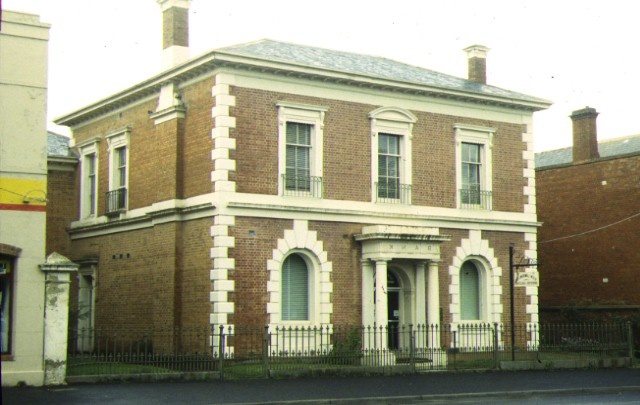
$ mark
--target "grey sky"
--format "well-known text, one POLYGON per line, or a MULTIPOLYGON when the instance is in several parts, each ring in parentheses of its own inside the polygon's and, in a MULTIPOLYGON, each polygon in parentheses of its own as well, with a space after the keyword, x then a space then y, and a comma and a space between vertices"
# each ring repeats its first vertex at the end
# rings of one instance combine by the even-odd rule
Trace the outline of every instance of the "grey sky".
MULTIPOLYGON (((190 13, 190 43, 192 56, 217 48, 264 38, 385 57, 466 78, 466 56, 462 49, 473 44, 488 45, 488 82, 493 85, 551 100, 554 104, 550 109, 534 116, 536 151, 568 146, 571 142, 570 112, 588 105, 599 110, 598 131, 600 139, 640 133, 640 120, 635 119, 638 104, 634 96, 640 93, 640 53, 636 50, 639 35, 636 28, 640 3, 632 1, 558 0, 482 0, 421 0, 369 1, 324 0, 320 2, 285 0, 260 1, 256 0, 193 0, 190 13)), ((161 33, 161 15, 156 0, 1 0, 4 9, 40 14, 42 21, 52 24, 49 48, 49 121, 136 83, 160 71, 161 33)), ((50 123, 48 128, 61 133, 69 132, 50 123)))

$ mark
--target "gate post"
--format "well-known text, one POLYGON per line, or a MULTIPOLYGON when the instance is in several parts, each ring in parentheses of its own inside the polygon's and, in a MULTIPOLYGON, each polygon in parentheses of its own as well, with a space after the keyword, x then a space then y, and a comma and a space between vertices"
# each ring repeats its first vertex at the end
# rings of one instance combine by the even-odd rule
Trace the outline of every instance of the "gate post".
POLYGON ((415 349, 415 339, 413 327, 413 324, 409 324, 409 334, 410 354, 410 364, 413 370, 415 371, 415 353, 414 355, 415 349))
POLYGON ((220 325, 219 328, 219 361, 220 379, 224 381, 224 358, 225 348, 224 325, 220 325))
POLYGON ((630 321, 627 321, 627 331, 628 351, 630 359, 630 366, 633 366, 634 360, 634 337, 633 332, 632 325, 630 321))
POLYGON ((499 354, 498 349, 499 351, 498 342, 499 344, 498 333, 498 323, 494 321, 493 326, 494 324, 493 338, 494 352, 494 356, 495 368, 497 369, 501 368, 499 366, 499 354))
POLYGON ((262 339, 262 358, 263 366, 266 378, 269 378, 269 364, 268 360, 269 354, 269 326, 265 325, 263 334, 262 339))
POLYGON ((68 328, 70 284, 70 273, 77 272, 79 266, 60 254, 54 252, 48 256, 45 263, 40 265, 41 271, 45 273, 45 297, 44 320, 44 385, 59 385, 65 383, 67 362, 68 328))

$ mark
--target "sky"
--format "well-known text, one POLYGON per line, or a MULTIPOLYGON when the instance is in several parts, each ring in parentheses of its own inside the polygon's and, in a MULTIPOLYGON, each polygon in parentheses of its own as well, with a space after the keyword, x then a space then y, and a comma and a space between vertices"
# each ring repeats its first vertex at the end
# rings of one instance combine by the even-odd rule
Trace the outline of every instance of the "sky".
MULTIPOLYGON (((640 58, 637 19, 640 3, 632 0, 366 0, 324 0, 315 2, 298 0, 193 0, 190 9, 190 55, 196 56, 214 49, 266 38, 305 45, 384 57, 464 78, 467 74, 466 46, 480 44, 490 48, 487 58, 487 83, 554 102, 549 109, 534 114, 534 147, 537 152, 572 145, 570 112, 589 106, 598 110, 598 140, 640 134, 640 121, 635 115, 640 105, 635 99, 640 92, 640 58)), ((69 135, 69 128, 53 125, 54 119, 118 92, 160 72, 161 38, 161 12, 156 0, 1 0, 3 9, 39 14, 41 21, 50 24, 48 87, 48 130, 69 135)))

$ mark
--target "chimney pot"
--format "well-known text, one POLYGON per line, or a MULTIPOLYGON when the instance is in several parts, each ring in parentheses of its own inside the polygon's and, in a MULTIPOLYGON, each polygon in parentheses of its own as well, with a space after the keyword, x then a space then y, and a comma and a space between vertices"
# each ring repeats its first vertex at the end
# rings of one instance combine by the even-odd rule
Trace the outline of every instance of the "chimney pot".
POLYGON ((573 162, 577 163, 599 158, 597 138, 597 130, 596 119, 599 113, 593 108, 588 107, 572 112, 571 116, 573 129, 573 162))
POLYGON ((480 45, 471 45, 463 50, 467 52, 468 64, 468 80, 486 85, 486 57, 487 53, 490 49, 487 47, 480 45))

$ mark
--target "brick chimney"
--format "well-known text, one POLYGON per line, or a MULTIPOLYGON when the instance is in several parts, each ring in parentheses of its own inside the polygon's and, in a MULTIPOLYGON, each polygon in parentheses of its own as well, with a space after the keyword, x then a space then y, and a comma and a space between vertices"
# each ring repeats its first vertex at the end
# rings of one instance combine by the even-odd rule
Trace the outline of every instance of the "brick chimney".
POLYGON ((486 85, 486 57, 487 53, 490 49, 481 45, 471 45, 463 50, 467 52, 468 62, 468 80, 486 85))
POLYGON ((586 107, 572 112, 571 116, 573 127, 573 162, 576 163, 599 158, 596 121, 598 114, 594 108, 586 107))
POLYGON ((188 13, 191 0, 156 0, 162 9, 163 23, 162 27, 163 33, 163 48, 161 65, 163 69, 167 69, 179 64, 189 59, 188 20, 188 13))

